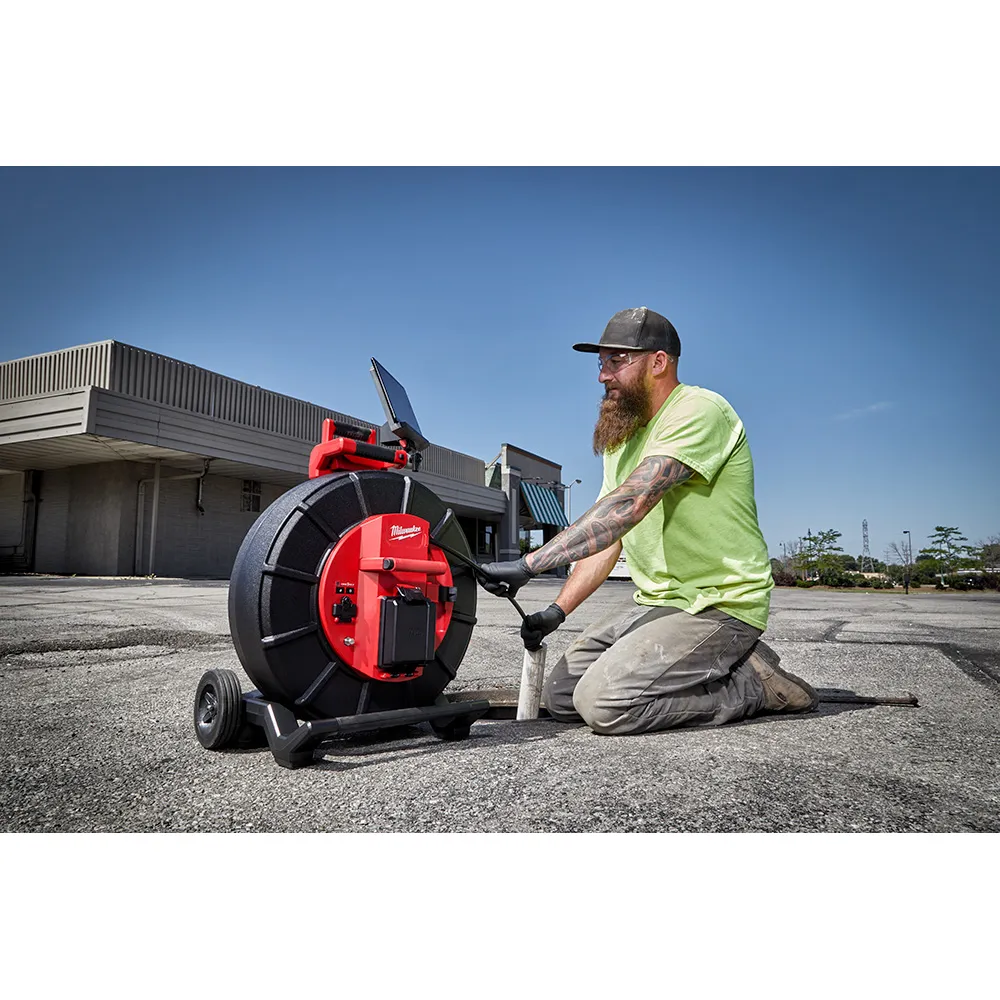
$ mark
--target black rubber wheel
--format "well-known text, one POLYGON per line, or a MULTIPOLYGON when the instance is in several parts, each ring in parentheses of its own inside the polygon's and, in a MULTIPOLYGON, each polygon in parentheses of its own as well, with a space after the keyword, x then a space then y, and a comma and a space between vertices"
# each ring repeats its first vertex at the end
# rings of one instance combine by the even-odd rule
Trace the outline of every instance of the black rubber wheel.
POLYGON ((439 738, 445 741, 456 741, 463 740, 469 737, 471 730, 471 723, 466 720, 454 720, 444 724, 432 722, 430 724, 435 735, 439 738))
POLYGON ((429 522, 433 538, 471 559, 468 542, 457 518, 432 491, 404 473, 372 472, 337 472, 301 483, 281 496, 264 511, 246 535, 234 563, 229 592, 229 622, 235 648, 246 673, 265 698, 289 707, 299 719, 311 720, 431 705, 454 677, 467 648, 476 619, 477 583, 468 567, 448 556, 457 595, 450 624, 432 662, 426 665, 421 677, 406 682, 368 680, 345 664, 332 649, 319 622, 318 587, 322 567, 333 546, 346 531, 372 515, 400 512, 412 514, 429 522))
POLYGON ((206 672, 200 680, 195 697, 194 710, 195 731, 200 744, 207 749, 221 749, 234 744, 244 722, 245 710, 237 676, 232 670, 218 669, 206 672))

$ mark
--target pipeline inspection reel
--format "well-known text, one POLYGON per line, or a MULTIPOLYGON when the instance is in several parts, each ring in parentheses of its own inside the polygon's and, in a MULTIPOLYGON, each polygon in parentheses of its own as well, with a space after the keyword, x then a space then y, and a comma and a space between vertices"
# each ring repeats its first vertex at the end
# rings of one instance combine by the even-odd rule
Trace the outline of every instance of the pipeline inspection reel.
POLYGON ((422 435, 403 387, 372 357, 372 373, 388 422, 373 430, 324 419, 321 442, 311 451, 308 480, 284 493, 261 514, 242 542, 229 582, 229 622, 234 645, 243 668, 257 689, 243 694, 234 670, 208 670, 197 687, 194 710, 196 736, 207 750, 262 742, 264 736, 278 764, 292 769, 311 763, 316 747, 340 737, 427 722, 438 737, 449 740, 467 738, 472 723, 490 711, 488 699, 451 703, 443 694, 465 654, 476 619, 477 584, 467 538, 453 513, 432 491, 401 470, 412 464, 415 472, 428 441, 422 435))

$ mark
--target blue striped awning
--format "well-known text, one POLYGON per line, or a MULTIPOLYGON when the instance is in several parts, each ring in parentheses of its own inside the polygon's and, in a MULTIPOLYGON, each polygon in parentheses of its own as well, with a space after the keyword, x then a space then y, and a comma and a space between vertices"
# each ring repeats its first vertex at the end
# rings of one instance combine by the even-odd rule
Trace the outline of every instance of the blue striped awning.
POLYGON ((521 492, 532 518, 539 524, 563 528, 568 526, 568 521, 562 505, 553 490, 535 483, 523 482, 520 485, 521 492))

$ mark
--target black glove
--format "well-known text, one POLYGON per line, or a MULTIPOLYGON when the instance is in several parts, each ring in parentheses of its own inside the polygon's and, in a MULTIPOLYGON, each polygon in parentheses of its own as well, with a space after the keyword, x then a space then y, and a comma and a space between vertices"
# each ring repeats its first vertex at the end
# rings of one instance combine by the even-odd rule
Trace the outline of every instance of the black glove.
POLYGON ((477 574, 481 583, 487 591, 498 596, 509 597, 514 597, 519 588, 535 576, 527 567, 526 561, 523 557, 516 561, 494 562, 481 565, 477 574))
POLYGON ((535 651, 539 649, 543 638, 550 633, 555 631, 565 620, 567 616, 557 604, 553 603, 543 611, 526 616, 521 627, 521 636, 526 650, 535 651))

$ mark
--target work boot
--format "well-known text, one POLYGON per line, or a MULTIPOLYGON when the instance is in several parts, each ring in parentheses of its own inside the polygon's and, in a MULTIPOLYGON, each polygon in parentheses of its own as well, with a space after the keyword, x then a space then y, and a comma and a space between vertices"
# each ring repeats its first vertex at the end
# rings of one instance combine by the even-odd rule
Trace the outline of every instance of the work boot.
POLYGON ((810 685, 800 678, 779 668, 780 657, 776 652, 759 639, 747 656, 747 661, 756 672, 763 686, 765 697, 764 710, 771 712, 806 712, 816 710, 818 703, 818 695, 810 685))

